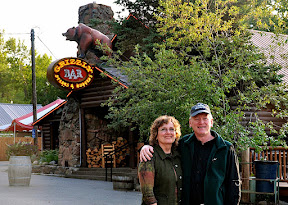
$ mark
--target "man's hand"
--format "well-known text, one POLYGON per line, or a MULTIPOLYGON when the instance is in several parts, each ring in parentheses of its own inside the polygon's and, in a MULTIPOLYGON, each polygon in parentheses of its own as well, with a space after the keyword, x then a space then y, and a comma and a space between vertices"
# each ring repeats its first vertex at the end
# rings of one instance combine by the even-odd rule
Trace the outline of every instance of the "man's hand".
POLYGON ((151 159, 153 156, 154 151, 152 146, 148 145, 144 145, 141 149, 140 154, 140 160, 141 162, 145 161, 146 162, 147 160, 151 160, 151 159))

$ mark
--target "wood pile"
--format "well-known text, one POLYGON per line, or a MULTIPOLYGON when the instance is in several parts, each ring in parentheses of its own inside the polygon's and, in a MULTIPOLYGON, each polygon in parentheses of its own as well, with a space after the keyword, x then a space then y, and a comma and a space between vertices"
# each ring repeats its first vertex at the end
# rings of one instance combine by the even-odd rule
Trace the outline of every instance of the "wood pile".
MULTIPOLYGON (((115 155, 116 161, 116 167, 123 167, 127 166, 126 158, 128 157, 130 153, 130 149, 127 145, 126 147, 120 150, 118 148, 128 144, 127 140, 121 137, 118 137, 117 140, 112 142, 114 145, 116 151, 115 155)), ((88 168, 97 168, 102 167, 102 149, 100 148, 94 147, 96 148, 90 148, 86 150, 88 168)))
POLYGON ((118 137, 116 142, 113 142, 116 144, 114 144, 116 152, 116 167, 123 167, 127 166, 127 162, 126 158, 129 156, 130 152, 130 148, 129 148, 127 140, 121 137, 118 137), (125 146, 123 145, 128 145, 124 148, 120 150, 118 148, 125 146))
POLYGON ((102 150, 97 148, 92 149, 90 148, 86 151, 87 159, 88 168, 97 168, 101 167, 102 159, 102 150))

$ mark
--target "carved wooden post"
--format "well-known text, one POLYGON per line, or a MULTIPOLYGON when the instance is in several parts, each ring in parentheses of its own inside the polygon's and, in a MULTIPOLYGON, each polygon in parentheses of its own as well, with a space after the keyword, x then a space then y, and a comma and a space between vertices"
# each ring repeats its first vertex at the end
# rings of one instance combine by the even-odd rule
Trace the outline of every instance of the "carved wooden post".
MULTIPOLYGON (((245 190, 249 190, 249 181, 250 173, 249 156, 249 147, 248 150, 243 151, 242 154, 242 188, 240 189, 245 190)), ((249 203, 249 194, 247 193, 242 193, 241 200, 241 201, 245 203, 249 203)))

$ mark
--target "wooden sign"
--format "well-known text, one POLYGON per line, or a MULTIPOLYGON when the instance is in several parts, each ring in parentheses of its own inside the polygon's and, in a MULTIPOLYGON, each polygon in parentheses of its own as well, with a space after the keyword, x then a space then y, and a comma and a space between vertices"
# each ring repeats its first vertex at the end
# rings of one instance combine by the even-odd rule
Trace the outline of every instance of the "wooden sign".
POLYGON ((58 60, 57 60, 50 64, 47 70, 47 77, 49 82, 53 85, 60 88, 71 91, 82 89, 90 85, 94 78, 94 68, 88 63, 82 59, 78 58, 74 58, 70 57, 72 58, 65 58, 58 60))

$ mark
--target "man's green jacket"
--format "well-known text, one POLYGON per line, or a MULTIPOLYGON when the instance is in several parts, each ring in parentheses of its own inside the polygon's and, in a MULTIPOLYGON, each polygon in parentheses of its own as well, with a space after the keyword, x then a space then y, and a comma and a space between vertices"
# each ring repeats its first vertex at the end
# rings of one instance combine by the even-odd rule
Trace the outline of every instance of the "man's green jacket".
MULTIPOLYGON (((235 205, 239 204, 241 192, 240 186, 241 184, 239 170, 239 164, 238 159, 232 144, 224 140, 215 132, 211 130, 211 134, 216 137, 216 141, 212 149, 208 160, 204 182, 204 205, 235 205)), ((181 155, 183 175, 183 184, 182 201, 181 205, 188 205, 193 204, 193 199, 190 199, 191 186, 191 176, 192 162, 194 150, 194 144, 195 134, 190 134, 183 137, 179 142, 179 148, 181 155)))

